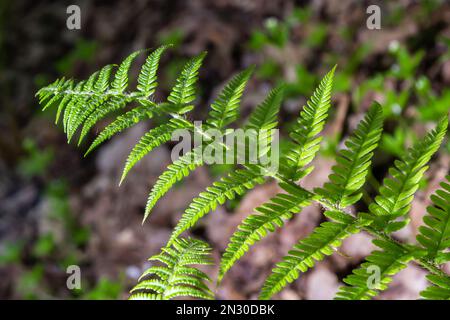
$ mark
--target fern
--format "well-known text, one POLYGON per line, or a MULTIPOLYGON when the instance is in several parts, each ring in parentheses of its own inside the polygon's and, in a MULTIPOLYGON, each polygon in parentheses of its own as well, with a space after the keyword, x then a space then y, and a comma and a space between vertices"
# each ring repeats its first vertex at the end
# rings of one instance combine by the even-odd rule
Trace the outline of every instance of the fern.
POLYGON ((336 65, 321 81, 319 85, 315 90, 313 95, 307 102, 300 114, 300 117, 292 130, 290 136, 294 142, 291 150, 286 157, 282 159, 282 170, 285 176, 289 177, 293 177, 293 180, 297 180, 305 176, 309 171, 304 169, 313 159, 320 147, 320 143, 323 138, 317 136, 323 129, 325 121, 328 116, 328 111, 331 105, 330 99, 336 65))
POLYGON ((247 82, 250 76, 253 71, 253 67, 252 67, 236 75, 227 85, 216 101, 211 105, 211 109, 207 123, 209 126, 217 128, 222 128, 237 119, 238 115, 238 108, 240 104, 240 100, 247 82))
POLYGON ((187 62, 180 76, 177 80, 176 84, 172 90, 167 100, 172 103, 176 105, 181 104, 188 104, 195 100, 195 84, 198 79, 198 73, 206 53, 204 52, 198 56, 193 58, 187 62))
MULTIPOLYGON (((188 176, 191 171, 204 164, 202 156, 205 147, 214 143, 214 142, 204 144, 206 146, 199 146, 174 161, 158 179, 151 191, 148 198, 144 217, 144 221, 149 215, 152 209, 157 202, 175 183, 188 176)), ((269 130, 274 128, 277 122, 276 118, 281 102, 283 94, 283 87, 281 86, 272 90, 261 104, 257 106, 253 113, 250 116, 246 128, 257 130, 269 130)), ((246 78, 238 75, 236 79, 243 78, 239 81, 234 81, 243 83, 246 78)), ((225 96, 225 91, 231 91, 226 87, 220 96, 225 96)), ((239 97, 235 94, 233 100, 237 100, 239 97)), ((215 124, 224 122, 215 120, 215 124)), ((228 88, 233 87, 229 84, 228 88)))
POLYGON ((177 297, 185 296, 207 299, 212 299, 214 295, 205 283, 210 281, 209 277, 203 272, 190 265, 207 265, 213 263, 209 257, 211 249, 208 244, 202 241, 189 238, 187 239, 176 239, 170 247, 163 248, 161 253, 150 258, 149 261, 159 261, 164 266, 152 266, 145 271, 141 276, 138 283, 131 291, 130 300, 168 300, 177 297))
POLYGON ((126 161, 122 176, 119 184, 121 184, 132 167, 148 153, 152 151, 153 149, 170 140, 172 134, 175 130, 182 129, 187 129, 192 128, 192 124, 182 119, 176 119, 174 118, 167 122, 154 129, 152 129, 145 134, 135 146, 130 153, 126 161))
POLYGON ((345 278, 344 282, 350 286, 343 286, 337 294, 337 299, 352 300, 365 300, 377 295, 379 290, 385 290, 392 279, 391 277, 407 266, 408 263, 417 256, 420 252, 407 249, 394 243, 381 240, 374 240, 373 243, 383 250, 374 251, 366 260, 367 262, 363 263, 360 268, 354 270, 352 275, 345 278), (372 282, 370 278, 375 272, 379 275, 379 279, 374 278, 372 282))
POLYGON ((389 169, 389 173, 393 177, 384 179, 383 184, 379 191, 380 195, 376 197, 374 202, 369 207, 370 212, 377 217, 374 223, 374 227, 390 232, 398 230, 404 226, 407 220, 401 221, 391 221, 403 216, 408 212, 415 193, 419 185, 420 180, 427 169, 427 164, 433 155, 438 149, 446 133, 448 122, 447 118, 443 118, 439 123, 434 130, 430 132, 412 148, 410 148, 401 161, 395 161, 395 165, 389 169))
POLYGON ((202 193, 196 198, 192 202, 186 210, 179 222, 175 227, 170 239, 169 244, 183 232, 194 225, 199 219, 209 212, 215 209, 219 204, 223 204, 227 199, 229 200, 233 199, 236 195, 240 195, 245 191, 252 188, 258 184, 262 184, 265 180, 257 168, 253 168, 248 170, 238 170, 229 174, 229 175, 216 182, 211 186, 207 188, 207 191, 202 193))
POLYGON ((260 299, 268 299, 273 295, 278 292, 289 283, 294 281, 298 277, 300 272, 304 272, 315 264, 315 261, 323 260, 325 256, 330 255, 334 252, 335 248, 340 246, 343 240, 352 234, 360 231, 363 226, 370 224, 371 221, 363 218, 355 219, 349 215, 334 211, 328 211, 324 213, 326 217, 330 218, 334 222, 324 222, 308 237, 299 241, 293 248, 288 255, 284 257, 282 262, 278 263, 275 269, 272 270, 272 274, 266 280, 260 294, 260 299))
POLYGON ((365 181, 371 162, 373 151, 377 146, 381 136, 383 120, 382 110, 380 104, 375 104, 369 111, 364 119, 360 123, 350 139, 345 142, 347 149, 342 150, 337 158, 337 165, 332 168, 333 173, 329 177, 330 182, 326 183, 322 189, 315 190, 316 192, 326 198, 331 204, 340 208, 344 208, 357 202, 361 197, 363 193, 358 192, 363 185, 365 181))
MULTIPOLYGON (((317 194, 328 198, 327 202, 331 203, 338 209, 344 208, 359 200, 360 196, 359 190, 364 183, 374 150, 380 138, 383 120, 381 107, 376 103, 369 111, 366 116, 359 124, 352 136, 346 142, 347 149, 342 150, 337 157, 337 165, 332 168, 334 172, 329 176, 330 181, 323 188, 316 191, 317 194)), ((336 222, 328 222, 323 224, 309 237, 300 241, 294 248, 273 271, 272 275, 267 279, 261 294, 261 299, 266 299, 282 289, 287 283, 291 282, 299 276, 299 271, 304 272, 315 263, 313 258, 317 261, 322 260, 324 256, 333 253, 332 249, 340 246, 342 240, 349 235, 360 230, 354 226, 368 225, 370 221, 362 217, 362 221, 354 220, 351 216, 334 212, 329 212, 325 214, 329 216, 336 222)))
POLYGON ((423 298, 431 300, 450 300, 450 277, 445 275, 438 276, 433 274, 431 274, 426 277, 433 284, 420 293, 423 298))
MULTIPOLYGON (((434 205, 427 208, 429 214, 424 217, 425 226, 421 226, 419 229, 420 232, 417 236, 417 241, 425 247, 428 254, 428 258, 433 260, 437 263, 441 264, 450 261, 450 252, 443 252, 450 248, 450 184, 443 182, 441 184, 442 190, 437 190, 436 194, 431 196, 434 205)), ((450 182, 450 175, 445 178, 450 182)))
POLYGON ((304 207, 308 206, 312 200, 310 194, 299 188, 295 185, 281 182, 280 187, 284 189, 287 193, 281 193, 277 195, 268 202, 255 209, 258 213, 249 216, 238 226, 238 230, 233 234, 222 258, 220 265, 220 269, 218 279, 219 283, 227 271, 249 250, 250 246, 259 241, 269 233, 274 231, 276 227, 282 227, 285 221, 289 219, 296 213, 300 211, 304 207))
MULTIPOLYGON (((448 249, 450 245, 450 176, 432 198, 433 206, 429 207, 415 245, 402 243, 392 238, 391 233, 404 227, 409 220, 407 215, 415 193, 431 158, 438 150, 446 133, 448 120, 444 117, 433 130, 406 152, 402 159, 395 162, 373 202, 369 204, 369 212, 350 213, 349 207, 359 201, 383 127, 382 107, 375 102, 345 144, 345 148, 339 152, 327 183, 310 191, 296 183, 314 169, 310 164, 320 147, 321 136, 331 105, 331 93, 336 66, 322 80, 302 110, 289 135, 289 151, 281 157, 279 171, 269 170, 262 165, 245 163, 216 182, 192 201, 175 227, 167 245, 160 254, 150 258, 161 262, 162 266, 152 265, 143 275, 131 294, 131 299, 169 299, 181 296, 212 298, 212 294, 206 283, 209 279, 203 272, 193 267, 194 264, 209 264, 209 246, 203 241, 179 238, 181 234, 198 223, 200 219, 220 205, 271 178, 275 179, 284 191, 259 207, 242 221, 232 236, 221 260, 217 282, 219 284, 227 272, 257 242, 278 228, 309 204, 318 203, 325 208, 324 216, 328 219, 293 247, 267 278, 260 293, 260 299, 269 299, 321 260, 338 249, 344 239, 357 232, 367 232, 375 238, 374 244, 380 248, 369 255, 364 263, 343 281, 348 285, 341 287, 337 299, 369 299, 386 289, 392 277, 413 260, 429 272, 428 279, 432 284, 420 294, 426 299, 450 299, 450 277, 441 270, 442 264, 450 260, 448 249), (372 282, 372 270, 379 270, 379 281, 372 282)), ((187 114, 193 109, 199 72, 205 53, 192 58, 183 67, 173 87, 165 101, 156 102, 153 97, 157 87, 157 72, 162 54, 171 46, 163 46, 150 53, 140 69, 135 90, 129 89, 131 65, 144 50, 132 53, 119 65, 107 65, 83 81, 62 78, 39 90, 36 94, 43 109, 56 106, 56 123, 61 120, 69 143, 80 129, 79 145, 94 125, 113 112, 119 113, 97 136, 87 150, 86 155, 115 135, 140 122, 149 120, 157 116, 160 124, 143 135, 128 156, 120 182, 138 162, 155 148, 168 141, 175 130, 186 129, 206 137, 202 144, 182 155, 170 165, 153 186, 148 198, 144 218, 148 217, 158 200, 178 182, 197 168, 206 164, 202 157, 205 151, 213 147, 228 152, 228 146, 207 136, 203 128, 192 124, 187 114)), ((251 67, 235 75, 224 87, 212 104, 205 127, 220 130, 221 139, 228 134, 227 126, 238 119, 240 102, 253 70, 251 67)), ((277 117, 283 96, 283 86, 272 90, 251 114, 243 129, 255 131, 259 142, 268 142, 271 138, 270 130, 277 128, 277 117)), ((271 155, 276 151, 266 146, 257 155, 271 155)), ((250 151, 247 146, 242 154, 247 155, 250 151)))

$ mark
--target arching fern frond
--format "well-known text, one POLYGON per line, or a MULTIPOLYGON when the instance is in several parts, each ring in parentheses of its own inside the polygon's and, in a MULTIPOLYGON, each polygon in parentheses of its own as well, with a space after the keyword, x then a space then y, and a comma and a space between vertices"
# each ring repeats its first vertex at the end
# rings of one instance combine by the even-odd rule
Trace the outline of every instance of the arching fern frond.
POLYGON ((282 227, 286 221, 311 203, 311 194, 307 192, 295 185, 290 183, 280 183, 280 187, 287 192, 278 194, 268 202, 254 210, 258 213, 247 216, 238 227, 236 232, 232 236, 223 256, 222 256, 218 278, 219 284, 225 274, 250 248, 253 245, 264 237, 270 232, 274 232, 277 227, 282 227))
POLYGON ((292 282, 298 278, 300 272, 304 272, 313 266, 316 261, 323 260, 325 256, 331 255, 334 251, 334 248, 338 247, 342 244, 342 240, 346 238, 352 234, 360 231, 362 227, 368 225, 371 221, 364 218, 358 218, 356 219, 349 215, 336 211, 328 211, 323 213, 334 222, 323 222, 312 234, 298 242, 289 253, 272 271, 272 273, 266 280, 260 294, 260 299, 268 299, 278 292, 282 290, 287 284, 292 282))
POLYGON ((138 55, 143 52, 142 50, 134 52, 127 57, 118 67, 112 79, 110 79, 115 65, 108 65, 104 67, 99 71, 94 73, 86 80, 80 81, 76 83, 72 80, 61 79, 48 86, 41 89, 37 94, 41 105, 45 104, 43 108, 47 108, 51 105, 58 104, 58 108, 56 116, 56 123, 63 113, 63 126, 68 138, 69 142, 80 127, 82 127, 78 143, 80 144, 94 125, 110 113, 123 108, 129 103, 133 101, 142 104, 149 101, 148 98, 153 94, 157 84, 156 79, 156 73, 161 55, 168 46, 162 46, 151 53, 146 60, 140 72, 138 79, 137 91, 133 92, 126 92, 129 81, 129 72, 131 65, 138 55))
POLYGON ((438 150, 447 130, 448 121, 445 116, 439 123, 434 130, 430 132, 420 141, 410 148, 401 161, 395 161, 394 166, 389 169, 389 172, 392 177, 384 179, 383 184, 379 191, 379 195, 375 199, 375 200, 369 207, 370 212, 378 217, 372 226, 390 232, 395 231, 403 227, 405 222, 399 221, 390 222, 397 218, 403 216, 408 212, 415 193, 419 185, 420 180, 428 167, 427 164, 434 153, 438 150))
POLYGON ((250 167, 244 170, 237 170, 220 179, 219 181, 214 182, 212 186, 208 187, 207 191, 200 193, 198 197, 194 199, 185 211, 177 225, 176 225, 169 241, 169 244, 182 233, 194 225, 201 218, 206 214, 215 209, 219 205, 224 204, 227 199, 232 200, 237 195, 241 195, 245 191, 254 187, 255 185, 263 183, 265 180, 258 168, 250 167))
POLYGON ((188 129, 192 128, 192 124, 189 122, 181 118, 172 118, 167 122, 161 125, 156 128, 152 129, 145 134, 134 147, 130 153, 127 159, 119 185, 123 182, 128 173, 134 165, 155 148, 166 142, 170 140, 174 131, 181 129, 188 129))
POLYGON ((291 132, 290 136, 295 143, 291 150, 281 163, 283 173, 286 177, 295 181, 303 177, 308 173, 305 168, 313 159, 320 147, 320 142, 322 138, 317 136, 322 130, 328 115, 328 111, 331 105, 330 101, 335 69, 336 65, 331 71, 327 73, 315 90, 313 95, 303 108, 298 119, 291 132))
POLYGON ((432 274, 426 276, 428 280, 434 285, 429 286, 423 291, 419 294, 424 298, 430 300, 450 300, 450 276, 443 276, 445 275, 440 276, 432 274))
POLYGON ((158 266, 153 265, 144 272, 140 278, 138 283, 131 291, 130 300, 167 300, 179 297, 192 297, 204 299, 211 299, 215 296, 208 287, 206 283, 210 281, 209 277, 203 272, 191 266, 194 265, 206 265, 211 264, 210 253, 211 249, 208 244, 202 241, 189 238, 185 239, 175 239, 170 247, 163 248, 161 253, 150 258, 149 261, 158 261, 164 265, 158 266))
MULTIPOLYGON (((431 199, 434 205, 427 208, 428 214, 423 217, 425 225, 419 228, 419 233, 417 236, 417 240, 422 246, 426 248, 428 254, 428 258, 439 264, 450 261, 450 254, 448 250, 450 247, 450 185, 443 181, 441 184, 442 189, 436 191, 436 194, 432 195, 431 199)), ((447 181, 450 181, 450 176, 446 176, 447 181)))
POLYGON ((241 72, 231 79, 225 87, 217 99, 212 104, 208 119, 206 121, 209 126, 216 128, 222 128, 237 119, 241 97, 244 91, 247 82, 253 71, 254 67, 252 67, 241 72))
POLYGON ((381 240, 374 240, 373 243, 381 249, 373 252, 366 258, 366 262, 362 263, 360 268, 353 270, 352 274, 348 276, 343 280, 349 286, 342 286, 337 294, 336 299, 343 300, 365 300, 370 299, 375 296, 381 291, 387 289, 388 285, 392 280, 392 276, 404 269, 411 260, 418 256, 420 252, 409 250, 403 246, 398 245, 392 242, 381 240))
POLYGON ((352 135, 345 143, 347 148, 340 151, 336 160, 338 164, 332 167, 332 173, 329 177, 330 182, 325 183, 324 187, 316 190, 316 192, 326 198, 330 205, 339 208, 344 208, 358 201, 361 197, 363 193, 358 192, 364 184, 371 162, 373 151, 377 146, 381 135, 383 123, 383 112, 381 106, 376 102, 366 115, 364 119, 360 122, 352 135))

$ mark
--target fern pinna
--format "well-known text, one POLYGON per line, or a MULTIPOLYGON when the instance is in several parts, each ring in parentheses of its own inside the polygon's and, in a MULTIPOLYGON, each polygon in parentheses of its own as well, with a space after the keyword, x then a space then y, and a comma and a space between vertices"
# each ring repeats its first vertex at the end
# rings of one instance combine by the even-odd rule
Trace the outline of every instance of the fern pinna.
MULTIPOLYGON (((210 248, 203 241, 181 238, 182 234, 197 224, 200 219, 225 202, 270 179, 275 179, 283 190, 244 219, 230 239, 220 262, 217 284, 250 248, 269 233, 283 227, 284 223, 313 203, 319 203, 324 209, 325 221, 308 236, 298 241, 267 278, 260 292, 260 299, 269 299, 321 260, 334 253, 346 238, 357 232, 366 232, 373 236, 373 244, 379 248, 371 253, 363 263, 344 279, 345 284, 338 292, 336 299, 369 299, 386 289, 393 276, 413 261, 427 270, 430 284, 421 294, 425 299, 450 299, 450 277, 442 271, 442 265, 450 260, 450 185, 446 181, 431 199, 434 205, 429 207, 415 244, 400 243, 390 235, 409 224, 408 214, 412 201, 430 161, 439 148, 446 134, 448 123, 446 118, 407 151, 388 171, 389 177, 385 178, 374 200, 368 206, 368 212, 353 212, 349 209, 360 200, 383 129, 383 108, 375 102, 345 142, 344 147, 338 154, 327 183, 313 190, 307 190, 298 183, 314 169, 310 164, 320 148, 321 133, 331 108, 331 94, 335 71, 335 67, 327 73, 303 108, 289 134, 288 152, 280 156, 278 171, 263 165, 245 162, 201 193, 186 209, 162 253, 151 258, 162 262, 166 266, 151 266, 143 275, 139 283, 132 291, 131 299, 166 299, 182 296, 212 298, 212 294, 205 282, 210 279, 205 274, 191 265, 210 263, 207 257, 210 248), (372 270, 377 270, 379 277, 374 282, 371 276, 372 270)), ((79 130, 79 144, 85 139, 89 131, 97 122, 113 112, 124 111, 100 132, 87 150, 86 155, 112 137, 137 123, 159 116, 161 125, 146 132, 129 154, 120 182, 138 162, 155 148, 170 140, 172 133, 181 128, 205 137, 201 144, 177 158, 158 179, 151 190, 146 205, 144 220, 148 218, 154 206, 177 182, 185 178, 195 169, 206 164, 202 156, 205 150, 214 148, 226 151, 229 146, 208 136, 207 129, 214 128, 227 135, 227 126, 239 118, 239 105, 253 68, 248 68, 231 79, 213 103, 204 127, 196 126, 188 117, 196 97, 195 87, 205 53, 190 59, 183 68, 166 101, 156 102, 153 96, 157 87, 157 72, 161 55, 171 46, 162 46, 148 55, 139 73, 135 90, 129 90, 129 70, 133 62, 144 50, 133 53, 119 65, 107 65, 84 81, 60 79, 38 91, 37 95, 43 109, 57 105, 56 122, 61 118, 69 143, 79 130)), ((283 97, 283 86, 270 90, 265 100, 253 110, 244 128, 262 132, 277 128, 277 116, 283 97)), ((274 152, 269 146, 264 153, 274 152)), ((266 134, 263 139, 272 138, 266 134)))

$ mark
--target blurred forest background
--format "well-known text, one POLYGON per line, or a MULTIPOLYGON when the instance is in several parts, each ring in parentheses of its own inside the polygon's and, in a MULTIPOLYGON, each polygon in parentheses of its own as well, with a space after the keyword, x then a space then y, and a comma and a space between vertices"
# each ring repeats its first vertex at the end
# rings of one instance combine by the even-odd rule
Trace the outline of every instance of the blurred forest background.
MULTIPOLYGON (((374 99, 382 103, 387 119, 384 133, 367 189, 368 195, 373 196, 386 173, 388 165, 450 109, 450 1, 428 0, 369 1, 353 0, 310 1, 276 0, 173 0, 45 1, 1 0, 0 8, 0 298, 7 299, 123 299, 147 264, 146 260, 165 244, 172 228, 193 197, 230 168, 226 166, 199 168, 185 181, 163 198, 148 221, 141 225, 146 199, 154 181, 170 162, 170 149, 165 145, 143 159, 119 189, 118 181, 125 159, 134 144, 152 123, 143 123, 114 138, 90 156, 83 158, 84 149, 67 143, 61 128, 53 124, 55 109, 41 112, 34 95, 38 88, 62 76, 84 79, 105 64, 119 62, 135 50, 172 42, 176 47, 164 55, 159 74, 160 86, 156 99, 164 97, 187 58, 207 49, 208 54, 200 73, 199 94, 195 115, 197 119, 204 119, 209 104, 228 78, 251 64, 256 64, 256 73, 245 92, 241 111, 244 119, 270 88, 280 82, 287 82, 287 91, 280 118, 282 133, 288 128, 322 76, 337 62, 338 66, 331 118, 326 128, 322 151, 314 163, 316 170, 302 183, 307 187, 321 186, 327 178, 339 143, 353 128, 374 99), (66 288, 66 266, 74 264, 81 266, 82 289, 73 291, 66 288), (368 30, 366 8, 371 4, 380 4, 381 10, 381 30, 368 30), (68 30, 66 8, 74 3, 81 7, 81 30, 68 30)), ((220 299, 254 299, 271 268, 297 240, 305 236, 322 221, 321 208, 312 206, 297 215, 282 229, 264 239, 230 270, 217 294, 220 299)), ((369 235, 359 234, 347 239, 339 252, 319 264, 277 296, 281 299, 331 299, 342 280, 372 249, 369 235)), ((193 232, 196 237, 206 239, 213 247, 216 260, 238 223, 256 207, 277 193, 277 185, 270 183, 259 187, 209 214, 193 232)), ((434 159, 412 207, 410 225, 395 236, 399 239, 413 241, 431 194, 449 171, 450 145, 446 143, 434 159)), ((391 289, 380 295, 381 299, 415 299, 426 284, 424 271, 412 264, 395 277, 391 289)), ((213 276, 218 271, 212 267, 208 272, 213 276)))

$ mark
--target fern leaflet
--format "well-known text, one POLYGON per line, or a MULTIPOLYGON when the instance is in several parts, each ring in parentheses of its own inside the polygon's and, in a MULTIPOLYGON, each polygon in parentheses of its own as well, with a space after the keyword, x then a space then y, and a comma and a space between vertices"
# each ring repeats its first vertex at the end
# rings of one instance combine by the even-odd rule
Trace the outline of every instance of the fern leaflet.
POLYGON ((355 219, 349 215, 336 211, 328 211, 323 214, 334 221, 332 222, 324 222, 308 237, 299 241, 293 248, 288 255, 284 257, 282 262, 278 263, 275 269, 272 270, 272 274, 266 280, 260 294, 260 299, 268 299, 276 293, 282 290, 287 284, 292 282, 298 278, 300 272, 304 272, 313 266, 316 261, 323 260, 325 256, 330 255, 334 252, 334 248, 339 247, 344 239, 354 233, 359 232, 362 227, 369 224, 370 220, 359 218, 355 219))
POLYGON ((264 237, 270 232, 274 232, 276 227, 282 227, 285 221, 289 219, 296 213, 311 203, 311 195, 294 184, 286 183, 280 183, 280 187, 284 189, 287 193, 282 193, 278 194, 267 203, 255 209, 259 213, 248 216, 238 227, 238 230, 233 234, 223 256, 221 261, 218 279, 219 284, 227 271, 248 251, 251 246, 264 237))
POLYGON ((406 267, 411 260, 418 256, 419 252, 415 252, 395 243, 382 240, 373 240, 373 243, 383 250, 373 251, 366 259, 366 262, 363 263, 360 268, 353 270, 353 273, 344 279, 344 282, 350 286, 342 286, 337 294, 336 299, 343 300, 367 300, 377 295, 379 291, 387 289, 388 285, 392 280, 391 277, 406 267), (375 271, 380 279, 369 279, 375 271))
MULTIPOLYGON (((424 217, 425 226, 420 226, 417 241, 425 247, 428 253, 428 257, 439 264, 450 261, 450 253, 446 252, 450 246, 450 184, 443 182, 441 184, 442 189, 436 191, 436 194, 431 196, 431 199, 434 205, 427 208, 429 214, 424 217)), ((446 176, 447 181, 450 181, 450 176, 446 176)))

